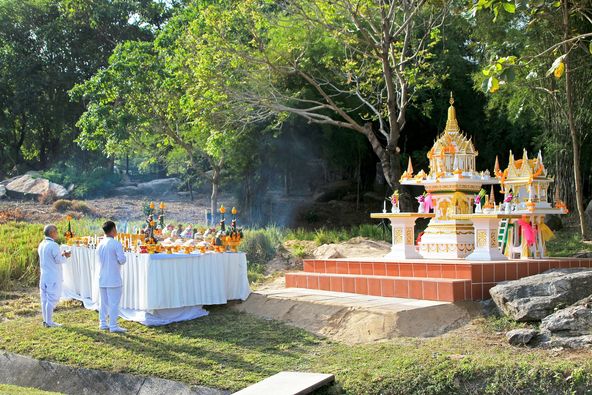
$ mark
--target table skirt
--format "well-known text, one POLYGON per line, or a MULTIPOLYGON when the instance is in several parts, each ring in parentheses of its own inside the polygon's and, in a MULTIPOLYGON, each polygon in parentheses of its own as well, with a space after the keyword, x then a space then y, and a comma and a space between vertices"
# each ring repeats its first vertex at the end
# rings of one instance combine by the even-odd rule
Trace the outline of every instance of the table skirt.
MULTIPOLYGON (((212 253, 184 255, 180 254, 139 254, 126 252, 127 262, 121 268, 123 287, 119 313, 122 318, 152 326, 192 319, 208 314, 201 306, 205 305, 224 304, 231 300, 244 300, 249 296, 250 290, 247 275, 247 261, 244 253, 212 253)), ((86 308, 97 310, 99 297, 96 249, 72 246, 72 255, 63 267, 63 298, 82 300, 86 308)))

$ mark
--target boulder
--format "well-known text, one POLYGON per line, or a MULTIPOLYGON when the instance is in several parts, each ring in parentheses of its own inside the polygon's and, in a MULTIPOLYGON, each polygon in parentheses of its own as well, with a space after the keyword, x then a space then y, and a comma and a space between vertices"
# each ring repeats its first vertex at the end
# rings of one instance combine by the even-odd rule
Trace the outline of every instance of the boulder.
POLYGON ((182 181, 176 178, 166 178, 164 179, 156 179, 148 182, 140 183, 136 186, 138 187, 140 193, 149 196, 162 196, 177 192, 178 187, 182 181))
POLYGON ((540 347, 549 349, 556 348, 562 348, 577 349, 591 347, 592 345, 592 335, 581 335, 583 336, 566 337, 562 337, 556 336, 552 337, 548 337, 539 343, 540 347))
POLYGON ((553 335, 566 336, 575 336, 592 335, 592 295, 591 295, 566 308, 559 310, 543 319, 540 328, 543 332, 547 332, 553 335))
POLYGON ((554 215, 546 215, 544 219, 544 222, 551 230, 556 231, 561 230, 563 227, 562 218, 558 215, 556 215, 552 214, 554 215))
POLYGON ((333 244, 327 244, 317 247, 313 252, 313 256, 317 259, 328 259, 345 258, 339 250, 337 246, 333 244))
POLYGON ((571 269, 554 269, 541 274, 527 277, 518 280, 500 283, 489 290, 492 298, 502 313, 517 321, 539 321, 554 312, 557 307, 568 306, 592 294, 592 270, 585 268, 573 268, 571 269))
POLYGON ((5 185, 7 196, 15 198, 37 198, 41 195, 46 193, 51 190, 57 198, 62 198, 68 195, 66 188, 61 185, 51 182, 49 180, 42 178, 35 178, 30 174, 26 174, 15 178, 5 185))
POLYGON ((123 195, 132 196, 139 195, 140 191, 137 186, 129 185, 127 186, 117 187, 113 189, 112 193, 115 195, 119 196, 123 195))
POLYGON ((538 333, 538 331, 534 329, 524 328, 516 329, 510 331, 506 333, 506 337, 509 343, 510 344, 516 346, 522 346, 526 345, 531 342, 531 341, 538 333))

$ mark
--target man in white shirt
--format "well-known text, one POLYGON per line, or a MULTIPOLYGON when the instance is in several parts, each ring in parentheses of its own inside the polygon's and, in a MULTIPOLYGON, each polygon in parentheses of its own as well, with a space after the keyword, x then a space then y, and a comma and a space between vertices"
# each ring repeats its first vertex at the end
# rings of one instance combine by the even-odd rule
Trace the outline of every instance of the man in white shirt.
POLYGON ((58 236, 57 227, 52 224, 44 226, 44 240, 39 244, 38 251, 40 262, 40 283, 39 281, 41 306, 43 319, 43 325, 46 327, 58 327, 62 325, 53 321, 53 311, 59 300, 61 295, 62 279, 62 266, 70 256, 70 252, 61 252, 59 246, 55 241, 58 236))
POLYGON ((105 330, 109 329, 112 332, 126 332, 126 329, 122 328, 117 324, 117 320, 119 313, 119 307, 122 291, 122 282, 120 268, 126 261, 126 259, 122 244, 113 238, 117 235, 116 224, 111 221, 107 221, 102 226, 105 236, 99 244, 97 248, 97 253, 99 265, 99 284, 100 292, 99 311, 100 329, 105 330), (109 323, 107 326, 107 315, 109 318, 109 323))

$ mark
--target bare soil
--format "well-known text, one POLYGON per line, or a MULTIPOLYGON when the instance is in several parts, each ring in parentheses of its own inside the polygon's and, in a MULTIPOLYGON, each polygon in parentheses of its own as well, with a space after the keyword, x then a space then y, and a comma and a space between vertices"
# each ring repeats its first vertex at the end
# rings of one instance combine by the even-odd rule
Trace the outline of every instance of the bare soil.
MULTIPOLYGON (((144 204, 150 201, 148 197, 128 197, 124 196, 84 200, 87 206, 93 210, 96 217, 112 219, 118 221, 144 220, 143 208, 144 204)), ((0 200, 0 223, 12 220, 24 221, 32 223, 44 223, 57 221, 64 218, 65 214, 54 209, 52 204, 44 204, 30 200, 19 201, 13 200, 0 200)), ((166 205, 165 211, 167 222, 200 223, 205 222, 205 210, 209 208, 210 203, 209 196, 199 195, 192 201, 188 198, 175 196, 170 199, 164 201, 166 205)), ((221 198, 219 202, 229 206, 234 205, 231 199, 221 198)), ((81 212, 78 216, 85 216, 81 212)))

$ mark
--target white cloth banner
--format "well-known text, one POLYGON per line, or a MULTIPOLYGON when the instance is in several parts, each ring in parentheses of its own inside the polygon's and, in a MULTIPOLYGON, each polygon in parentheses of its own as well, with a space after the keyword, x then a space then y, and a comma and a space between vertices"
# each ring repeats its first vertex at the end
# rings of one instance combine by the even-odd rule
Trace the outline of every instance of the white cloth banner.
MULTIPOLYGON (((120 309, 120 316, 125 319, 151 326, 163 325, 174 322, 192 319, 208 314, 201 305, 225 304, 229 300, 246 300, 250 293, 247 275, 247 261, 244 253, 213 253, 182 255, 178 254, 141 254, 126 252, 127 262, 121 268, 123 287, 120 309)), ((99 297, 96 257, 96 250, 85 247, 71 246, 72 256, 64 266, 62 298, 82 300, 86 308, 97 310, 99 297)))

